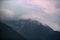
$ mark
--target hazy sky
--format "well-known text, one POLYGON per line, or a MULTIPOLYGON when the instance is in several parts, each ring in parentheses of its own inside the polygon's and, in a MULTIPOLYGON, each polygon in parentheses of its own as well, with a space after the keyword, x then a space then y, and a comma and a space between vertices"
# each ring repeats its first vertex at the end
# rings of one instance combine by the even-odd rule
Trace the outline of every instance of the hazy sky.
POLYGON ((0 13, 2 15, 0 15, 2 20, 14 20, 12 19, 17 20, 15 19, 19 20, 21 18, 26 19, 30 19, 28 18, 32 19, 37 20, 40 22, 49 26, 53 29, 59 31, 60 31, 60 0, 4 0, 0 1, 2 5, 1 4, 0 11, 1 12, 3 13, 0 13))

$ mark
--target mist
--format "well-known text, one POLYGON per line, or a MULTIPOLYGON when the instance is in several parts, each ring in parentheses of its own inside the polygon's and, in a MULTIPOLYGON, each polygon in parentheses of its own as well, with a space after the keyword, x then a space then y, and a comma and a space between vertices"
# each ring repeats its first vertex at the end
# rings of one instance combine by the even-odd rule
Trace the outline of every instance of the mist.
POLYGON ((36 20, 51 27, 53 30, 60 31, 60 18, 59 20, 60 14, 60 6, 58 6, 60 2, 60 1, 56 0, 7 0, 9 1, 5 0, 4 2, 4 0, 0 2, 2 2, 1 5, 2 3, 0 10, 1 21, 2 20, 14 20, 27 19, 31 19, 36 20))

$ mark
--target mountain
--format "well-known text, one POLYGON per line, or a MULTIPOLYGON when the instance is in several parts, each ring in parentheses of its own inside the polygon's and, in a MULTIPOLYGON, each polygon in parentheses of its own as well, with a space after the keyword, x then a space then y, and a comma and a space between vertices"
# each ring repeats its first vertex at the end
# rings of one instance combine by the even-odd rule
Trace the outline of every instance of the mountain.
POLYGON ((55 31, 51 34, 50 34, 48 39, 51 40, 60 40, 60 32, 56 31, 55 31))
POLYGON ((9 26, 1 22, 0 23, 0 39, 3 40, 26 40, 23 36, 18 33, 9 26))
POLYGON ((60 32, 54 31, 53 32, 53 28, 52 30, 49 26, 42 25, 44 24, 37 22, 39 21, 28 19, 29 20, 20 19, 22 20, 12 21, 5 21, 4 23, 8 25, 13 29, 23 36, 25 38, 28 40, 60 40, 60 32))

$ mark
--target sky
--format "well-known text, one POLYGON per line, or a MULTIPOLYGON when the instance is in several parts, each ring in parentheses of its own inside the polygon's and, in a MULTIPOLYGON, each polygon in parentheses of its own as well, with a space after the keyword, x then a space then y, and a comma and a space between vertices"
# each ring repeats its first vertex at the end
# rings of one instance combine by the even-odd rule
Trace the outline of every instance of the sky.
POLYGON ((30 19, 37 20, 45 25, 46 25, 50 26, 53 30, 58 31, 60 31, 60 0, 4 0, 0 1, 1 2, 0 6, 1 4, 0 11, 1 12, 3 13, 0 13, 1 19, 4 20, 13 20, 26 19, 30 19))

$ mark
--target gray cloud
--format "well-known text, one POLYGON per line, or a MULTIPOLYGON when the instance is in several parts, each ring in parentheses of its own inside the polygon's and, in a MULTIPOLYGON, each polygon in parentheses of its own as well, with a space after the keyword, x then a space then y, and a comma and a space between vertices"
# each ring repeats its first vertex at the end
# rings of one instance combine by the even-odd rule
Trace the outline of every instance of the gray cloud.
MULTIPOLYGON (((50 1, 47 2, 47 1, 44 1, 44 0, 35 0, 35 1, 34 0, 32 1, 32 0, 31 1, 19 0, 18 2, 17 0, 14 1, 3 1, 3 3, 2 3, 2 8, 1 9, 4 9, 2 10, 3 13, 2 14, 0 13, 1 14, 4 21, 6 19, 6 20, 9 19, 9 20, 15 20, 18 19, 19 20, 20 18, 23 18, 23 19, 29 19, 30 18, 30 19, 34 19, 39 21, 42 22, 43 24, 46 24, 49 25, 51 28, 53 28, 54 30, 57 30, 60 31, 60 29, 57 28, 60 28, 59 26, 60 26, 59 24, 60 22, 59 21, 60 20, 59 17, 60 17, 60 9, 59 8, 58 9, 56 7, 57 6, 57 3, 58 1, 54 1, 54 0, 50 1), (42 5, 41 3, 43 3, 42 5), (36 2, 36 1, 38 1, 36 2)), ((58 3, 59 4, 59 3, 58 3)), ((58 7, 59 7, 59 6, 58 7)), ((1 10, 0 11, 1 11, 1 10)))

